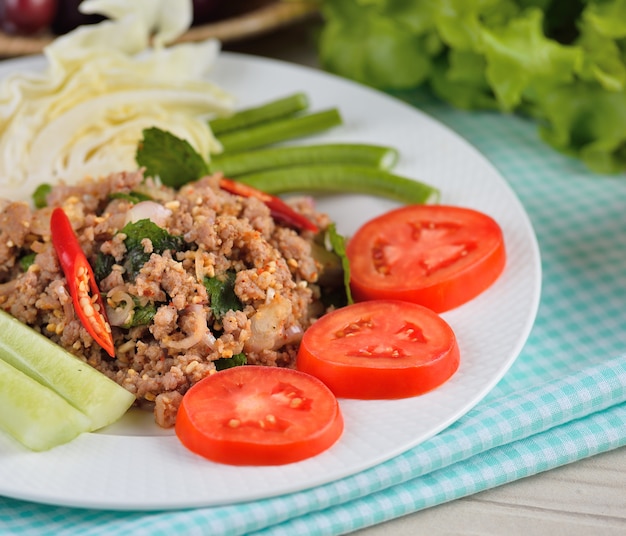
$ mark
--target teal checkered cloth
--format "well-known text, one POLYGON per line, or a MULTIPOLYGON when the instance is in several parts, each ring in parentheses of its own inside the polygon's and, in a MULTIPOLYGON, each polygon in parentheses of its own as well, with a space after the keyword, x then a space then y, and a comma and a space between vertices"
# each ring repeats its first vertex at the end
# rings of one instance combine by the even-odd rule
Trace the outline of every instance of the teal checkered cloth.
POLYGON ((455 130, 488 157, 518 194, 534 225, 543 257, 543 292, 536 323, 518 360, 488 396, 457 422, 433 438, 395 458, 359 474, 314 489, 275 498, 227 506, 168 512, 108 512, 39 505, 0 497, 0 534, 69 534, 96 535, 220 534, 323 535, 343 534, 468 495, 625 445, 626 441, 626 219, 626 178, 595 176, 576 161, 554 152, 539 140, 535 124, 520 118, 493 113, 462 112, 437 102, 424 93, 412 96, 411 103, 455 130))

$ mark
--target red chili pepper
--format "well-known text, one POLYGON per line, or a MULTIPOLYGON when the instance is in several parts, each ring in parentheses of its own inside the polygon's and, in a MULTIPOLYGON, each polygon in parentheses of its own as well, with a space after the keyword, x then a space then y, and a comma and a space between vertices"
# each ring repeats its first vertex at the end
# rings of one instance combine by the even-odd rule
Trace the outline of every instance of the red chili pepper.
POLYGON ((281 199, 277 197, 240 182, 222 178, 219 183, 220 187, 226 191, 244 197, 255 197, 259 199, 268 207, 273 218, 298 229, 308 230, 314 232, 318 232, 318 227, 309 219, 292 208, 281 199))
POLYGON ((91 267, 80 245, 76 235, 66 214, 61 208, 54 208, 51 217, 51 236, 53 245, 66 278, 70 294, 72 298, 75 310, 81 322, 93 338, 111 357, 115 356, 114 344, 111 329, 100 292, 91 267))

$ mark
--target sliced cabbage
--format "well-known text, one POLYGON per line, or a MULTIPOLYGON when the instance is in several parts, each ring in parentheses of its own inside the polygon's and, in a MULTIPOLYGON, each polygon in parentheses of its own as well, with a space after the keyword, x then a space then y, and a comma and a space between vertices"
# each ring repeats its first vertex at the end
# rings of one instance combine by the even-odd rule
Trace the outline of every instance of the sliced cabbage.
POLYGON ((233 97, 206 79, 219 53, 220 43, 215 40, 166 46, 186 31, 191 22, 192 0, 87 0, 81 3, 82 12, 105 14, 110 19, 94 25, 84 26, 54 40, 44 51, 48 63, 44 72, 14 74, 0 82, 0 196, 27 200, 38 184, 62 181, 72 184, 86 176, 96 177, 112 172, 137 168, 134 157, 143 129, 155 126, 187 140, 197 151, 208 159, 210 154, 222 150, 207 123, 208 116, 231 113, 233 106, 233 97))

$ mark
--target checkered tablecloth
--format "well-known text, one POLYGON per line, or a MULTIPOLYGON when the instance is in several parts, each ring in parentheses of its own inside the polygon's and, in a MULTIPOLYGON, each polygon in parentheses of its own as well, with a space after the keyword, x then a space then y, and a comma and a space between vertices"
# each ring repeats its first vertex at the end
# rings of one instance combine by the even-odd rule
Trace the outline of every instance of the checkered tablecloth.
POLYGON ((446 124, 479 149, 495 165, 517 193, 532 220, 540 244, 543 267, 543 291, 537 319, 526 345, 511 369, 486 398, 452 426, 431 439, 396 458, 357 475, 307 491, 276 498, 228 506, 168 512, 105 512, 41 505, 0 497, 0 534, 68 534, 99 535, 219 534, 324 535, 342 534, 490 488, 625 445, 626 441, 626 214, 626 176, 602 177, 589 172, 578 162, 553 151, 539 140, 535 124, 525 119, 493 113, 464 112, 449 108, 424 94, 412 96, 411 103, 446 124))

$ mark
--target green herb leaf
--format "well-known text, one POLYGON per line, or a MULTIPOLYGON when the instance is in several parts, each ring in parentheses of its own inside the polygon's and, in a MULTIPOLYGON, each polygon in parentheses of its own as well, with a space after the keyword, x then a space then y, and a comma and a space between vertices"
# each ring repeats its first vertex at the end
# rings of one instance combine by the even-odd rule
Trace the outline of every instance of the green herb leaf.
POLYGON ((211 308, 217 319, 221 319, 229 310, 241 310, 243 305, 235 293, 234 289, 236 274, 234 271, 227 271, 223 277, 213 277, 204 279, 204 284, 209 295, 211 308))
POLYGON ((112 255, 106 254, 99 252, 93 267, 95 279, 99 282, 105 278, 111 273, 113 265, 116 263, 115 259, 112 255))
POLYGON ((348 304, 353 304, 353 299, 350 287, 350 264, 346 252, 346 242, 345 238, 337 232, 335 223, 332 223, 327 230, 327 237, 332 249, 341 260, 343 270, 344 284, 347 301, 348 304))
POLYGON ((151 302, 143 306, 139 304, 139 300, 133 296, 134 306, 131 322, 124 327, 128 328, 150 324, 155 316, 157 309, 156 304, 152 303, 151 302))
POLYGON ((222 358, 218 359, 214 362, 215 364, 216 370, 220 371, 226 369, 238 366, 242 366, 247 364, 247 359, 245 353, 237 354, 230 358, 222 358))
POLYGON ((149 196, 140 192, 132 191, 128 193, 124 192, 117 192, 111 193, 109 197, 112 199, 123 199, 135 204, 144 201, 153 199, 149 196))
POLYGON ((138 165, 146 168, 146 174, 150 176, 159 177, 163 184, 171 187, 178 188, 188 183, 199 179, 209 173, 206 161, 195 150, 188 141, 179 138, 169 132, 153 127, 143 130, 143 140, 139 143, 136 154, 136 161, 138 165))
POLYGON ((143 219, 136 222, 128 223, 120 232, 126 235, 124 242, 127 250, 124 263, 128 276, 133 279, 135 278, 145 263, 149 260, 151 253, 145 253, 142 241, 148 238, 152 243, 152 252, 160 254, 168 250, 173 251, 181 251, 185 246, 184 239, 180 236, 174 236, 148 219, 143 219))
POLYGON ((19 260, 20 269, 25 273, 28 269, 34 262, 36 255, 36 253, 32 252, 21 257, 19 260))

